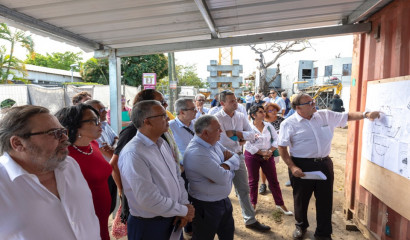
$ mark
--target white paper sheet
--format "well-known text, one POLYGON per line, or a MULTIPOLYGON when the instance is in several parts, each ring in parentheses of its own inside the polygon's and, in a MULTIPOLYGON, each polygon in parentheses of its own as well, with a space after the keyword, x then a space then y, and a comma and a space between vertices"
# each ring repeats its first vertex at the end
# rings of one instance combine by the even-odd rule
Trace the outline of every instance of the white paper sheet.
POLYGON ((313 171, 309 172, 304 172, 305 176, 300 178, 304 179, 319 180, 325 180, 328 178, 322 173, 324 172, 318 171, 313 171))

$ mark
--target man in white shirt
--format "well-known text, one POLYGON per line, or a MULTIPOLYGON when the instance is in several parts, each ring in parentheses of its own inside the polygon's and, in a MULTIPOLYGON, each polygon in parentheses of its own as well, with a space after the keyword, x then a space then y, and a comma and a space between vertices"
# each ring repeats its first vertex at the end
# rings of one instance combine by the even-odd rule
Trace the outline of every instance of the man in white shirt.
POLYGON ((293 234, 293 239, 302 239, 309 225, 307 217, 307 212, 310 199, 314 192, 316 199, 316 205, 317 227, 315 233, 316 239, 331 239, 332 227, 331 221, 333 193, 333 182, 334 178, 333 165, 332 161, 329 157, 334 128, 345 126, 347 122, 367 118, 372 121, 380 116, 379 112, 351 113, 339 113, 327 110, 316 110, 315 100, 311 98, 308 94, 301 93, 292 99, 292 106, 297 112, 282 122, 279 137, 279 151, 282 158, 289 167, 289 174, 293 190, 296 228, 293 234), (304 172, 309 172, 312 171, 320 171, 326 176, 327 180, 319 180, 301 179, 305 176, 304 172))
POLYGON ((94 210, 91 193, 78 165, 74 159, 67 157, 69 144, 66 129, 62 127, 58 120, 44 107, 29 105, 12 108, 5 114, 0 122, 0 187, 0 211, 2 215, 0 219, 0 239, 100 239, 99 223, 94 210))
POLYGON ((196 114, 195 119, 197 119, 201 116, 207 114, 208 114, 209 108, 204 107, 205 100, 205 96, 202 94, 198 94, 195 96, 195 100, 196 114))
POLYGON ((241 160, 239 169, 235 172, 235 176, 233 180, 233 183, 237 191, 240 204, 246 227, 259 231, 269 231, 271 227, 259 223, 255 218, 255 212, 251 204, 250 200, 247 169, 245 165, 243 152, 242 151, 245 142, 254 140, 255 136, 247 118, 244 114, 235 110, 239 107, 234 93, 228 90, 221 92, 219 98, 222 105, 222 110, 215 114, 215 116, 218 120, 221 126, 222 131, 220 142, 227 149, 238 154, 241 160))
POLYGON ((130 215, 128 219, 128 239, 179 239, 181 233, 180 228, 184 226, 193 219, 195 212, 193 207, 188 201, 187 193, 184 187, 184 182, 180 175, 179 165, 176 162, 171 149, 167 142, 161 138, 162 134, 168 131, 169 126, 166 111, 161 105, 159 101, 151 100, 147 100, 136 103, 132 109, 131 119, 138 131, 136 135, 123 149, 120 154, 118 164, 122 181, 124 193, 127 197, 130 210, 130 215))
POLYGON ((272 90, 270 92, 271 99, 271 103, 275 103, 279 105, 281 107, 281 111, 278 112, 278 114, 279 114, 283 117, 286 110, 286 104, 284 100, 280 97, 278 95, 276 91, 272 90))

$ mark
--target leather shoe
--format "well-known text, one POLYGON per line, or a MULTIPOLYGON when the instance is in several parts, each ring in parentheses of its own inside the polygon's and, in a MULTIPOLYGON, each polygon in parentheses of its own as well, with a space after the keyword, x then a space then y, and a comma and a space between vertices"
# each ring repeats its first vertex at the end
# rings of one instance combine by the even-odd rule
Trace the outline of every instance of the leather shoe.
POLYGON ((246 228, 249 228, 257 231, 264 232, 269 231, 271 228, 270 227, 260 223, 261 222, 255 221, 257 222, 247 225, 246 224, 246 228))
POLYGON ((301 229, 300 227, 296 227, 296 229, 294 231, 292 237, 293 235, 293 239, 297 240, 302 239, 305 233, 306 233, 306 229, 301 229))

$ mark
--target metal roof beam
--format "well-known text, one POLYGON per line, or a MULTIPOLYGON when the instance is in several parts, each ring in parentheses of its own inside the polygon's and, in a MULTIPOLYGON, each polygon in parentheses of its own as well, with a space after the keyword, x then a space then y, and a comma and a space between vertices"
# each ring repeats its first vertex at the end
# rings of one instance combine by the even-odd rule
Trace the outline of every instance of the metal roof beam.
MULTIPOLYGON (((182 51, 203 49, 210 48, 216 48, 226 46, 233 46, 244 45, 252 43, 262 43, 276 41, 281 41, 301 39, 309 38, 322 37, 360 33, 371 32, 371 23, 363 23, 359 24, 343 25, 337 26, 307 29, 261 34, 243 36, 224 38, 204 40, 162 44, 131 47, 116 49, 116 53, 118 57, 124 57, 145 55, 161 53, 167 52, 182 51)), ((97 58, 107 58, 111 52, 107 50, 99 50, 94 52, 94 56, 97 58)))
POLYGON ((347 24, 351 24, 359 22, 365 20, 373 14, 394 0, 368 0, 363 3, 347 17, 347 21, 346 22, 347 24))
POLYGON ((102 49, 103 47, 102 45, 96 42, 56 26, 19 12, 6 7, 0 4, 0 16, 13 21, 10 25, 14 26, 13 22, 18 25, 16 27, 22 26, 34 30, 33 32, 38 32, 42 35, 50 36, 51 35, 58 38, 75 44, 91 50, 102 49))
POLYGON ((209 28, 211 32, 212 37, 214 38, 218 38, 220 37, 215 25, 214 21, 212 17, 205 1, 203 0, 195 0, 195 2, 201 14, 209 28))

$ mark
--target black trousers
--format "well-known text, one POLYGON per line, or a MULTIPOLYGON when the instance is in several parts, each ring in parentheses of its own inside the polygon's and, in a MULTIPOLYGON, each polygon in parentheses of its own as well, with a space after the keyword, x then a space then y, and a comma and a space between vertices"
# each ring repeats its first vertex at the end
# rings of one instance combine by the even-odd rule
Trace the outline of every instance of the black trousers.
POLYGON ((117 187, 114 180, 113 181, 113 177, 110 175, 108 179, 108 185, 110 193, 111 199, 110 214, 113 213, 114 210, 116 206, 117 194, 117 187))
POLYGON ((195 217, 192 224, 193 226, 193 233, 192 240, 213 240, 216 233, 219 240, 233 240, 234 236, 234 222, 232 214, 233 209, 229 198, 226 198, 219 201, 212 202, 208 202, 202 201, 192 198, 195 209, 195 217))
POLYGON ((328 180, 310 180, 294 177, 289 169, 289 174, 293 191, 296 226, 298 226, 302 229, 308 228, 309 224, 307 214, 310 199, 313 192, 316 199, 316 213, 317 227, 315 232, 315 236, 331 237, 332 229, 331 217, 332 215, 333 187, 334 178, 333 163, 329 157, 322 161, 315 161, 311 159, 296 158, 292 157, 293 162, 304 172, 315 171, 322 171, 326 176, 328 180))

